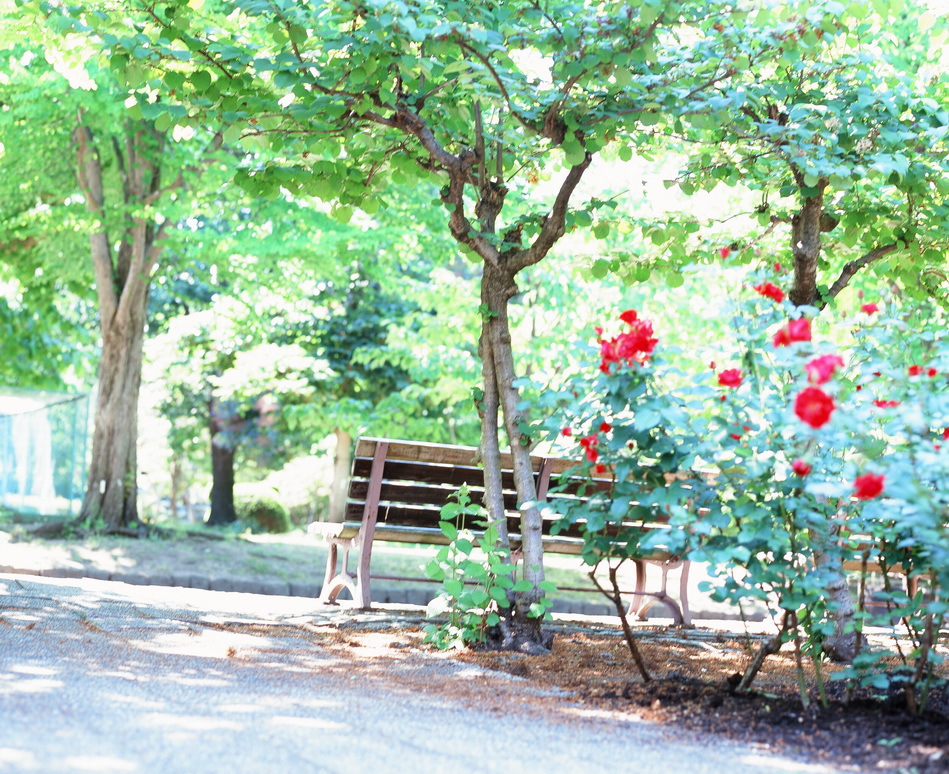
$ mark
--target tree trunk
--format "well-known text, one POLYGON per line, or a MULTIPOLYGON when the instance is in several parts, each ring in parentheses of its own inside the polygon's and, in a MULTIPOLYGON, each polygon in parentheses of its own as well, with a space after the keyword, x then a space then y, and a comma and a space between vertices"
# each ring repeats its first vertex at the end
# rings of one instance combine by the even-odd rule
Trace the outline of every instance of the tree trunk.
MULTIPOLYGON (((791 241, 794 269, 794 284, 789 294, 790 301, 797 306, 817 306, 820 302, 817 289, 817 268, 821 250, 821 237, 822 217, 824 213, 824 191, 829 181, 822 178, 813 189, 808 189, 814 193, 809 198, 805 198, 801 209, 792 217, 791 241)), ((803 187, 803 177, 798 183, 803 187)))
POLYGON ((79 519, 103 520, 107 529, 114 530, 124 526, 133 526, 137 520, 137 420, 144 332, 145 303, 144 298, 124 320, 114 320, 104 328, 102 357, 99 370, 99 383, 88 485, 79 519))
POLYGON ((207 524, 211 526, 217 526, 235 522, 237 518, 234 503, 234 468, 235 450, 223 442, 222 436, 225 426, 217 412, 216 401, 211 401, 209 413, 210 417, 209 426, 211 438, 212 484, 210 499, 210 512, 207 524))
POLYGON ((117 210, 123 214, 120 240, 109 234, 106 225, 111 207, 107 207, 100 152, 80 112, 79 125, 74 134, 77 151, 77 176, 88 210, 93 217, 90 235, 90 252, 95 275, 102 340, 99 384, 88 485, 79 519, 103 520, 108 530, 134 525, 137 520, 137 417, 149 282, 158 258, 168 221, 156 227, 138 214, 161 194, 159 167, 148 160, 149 155, 159 158, 163 135, 143 125, 128 128, 122 145, 118 135, 112 136, 112 148, 122 184, 122 201, 117 210))
MULTIPOLYGON (((834 662, 849 663, 856 657, 858 640, 854 625, 857 608, 850 590, 848 579, 843 566, 843 559, 839 552, 822 550, 818 546, 814 553, 815 566, 829 579, 824 587, 830 606, 829 615, 834 624, 834 633, 823 642, 823 650, 834 662)), ((812 535, 829 548, 831 543, 837 542, 841 524, 834 520, 830 535, 826 538, 815 535, 812 530, 812 535)))
POLYGON ((345 519, 346 502, 350 472, 352 463, 352 438, 349 433, 339 428, 335 428, 336 447, 334 458, 333 478, 330 491, 328 521, 341 524, 345 519))
MULTIPOLYGON (((515 648, 527 652, 540 652, 549 649, 553 637, 542 629, 540 617, 529 615, 531 606, 543 599, 544 593, 540 586, 544 579, 542 531, 542 518, 536 503, 536 490, 531 462, 529 441, 521 429, 526 418, 519 408, 520 396, 514 382, 516 378, 508 314, 508 301, 517 291, 513 276, 508 271, 485 264, 482 280, 483 321, 481 346, 486 404, 491 400, 491 411, 485 411, 482 429, 489 436, 482 439, 482 453, 491 453, 499 444, 497 432, 497 407, 500 406, 513 463, 514 480, 520 517, 523 560, 522 577, 532 584, 531 590, 518 595, 502 630, 506 630, 502 646, 515 648)), ((498 506, 500 482, 494 480, 500 465, 484 458, 486 496, 492 521, 504 518, 503 501, 498 506), (500 507, 499 515, 491 511, 500 507)))

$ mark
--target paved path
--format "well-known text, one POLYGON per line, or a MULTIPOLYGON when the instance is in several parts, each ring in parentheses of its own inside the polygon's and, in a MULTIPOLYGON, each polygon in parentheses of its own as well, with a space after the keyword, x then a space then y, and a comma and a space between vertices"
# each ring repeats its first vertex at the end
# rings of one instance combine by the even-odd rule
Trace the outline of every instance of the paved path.
POLYGON ((307 634, 320 627, 334 627, 347 617, 394 614, 323 608, 308 599, 182 589, 131 586, 113 582, 0 575, 0 772, 94 772, 98 774, 208 772, 247 773, 472 772, 601 772, 644 769, 653 772, 834 772, 833 768, 790 761, 747 748, 689 739, 673 743, 662 729, 642 722, 586 715, 564 697, 561 712, 518 711, 518 695, 534 689, 510 676, 484 671, 439 655, 385 652, 357 670, 307 634), (426 693, 424 686, 449 679, 468 688, 459 700, 426 693))

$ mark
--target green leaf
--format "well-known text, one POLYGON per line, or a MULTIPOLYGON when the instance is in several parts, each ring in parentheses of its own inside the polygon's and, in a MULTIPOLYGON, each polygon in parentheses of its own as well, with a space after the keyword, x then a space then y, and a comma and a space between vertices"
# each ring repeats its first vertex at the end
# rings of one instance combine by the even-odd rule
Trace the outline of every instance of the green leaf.
POLYGON ((203 70, 199 70, 191 74, 190 79, 191 84, 195 91, 202 93, 206 91, 210 87, 212 80, 211 74, 203 70))
POLYGON ((439 527, 442 532, 450 541, 454 541, 458 536, 458 529, 454 524, 448 521, 439 521, 439 527))
POLYGON ((308 36, 307 31, 304 27, 296 24, 291 24, 289 27, 288 32, 291 42, 298 46, 304 44, 307 40, 308 36))

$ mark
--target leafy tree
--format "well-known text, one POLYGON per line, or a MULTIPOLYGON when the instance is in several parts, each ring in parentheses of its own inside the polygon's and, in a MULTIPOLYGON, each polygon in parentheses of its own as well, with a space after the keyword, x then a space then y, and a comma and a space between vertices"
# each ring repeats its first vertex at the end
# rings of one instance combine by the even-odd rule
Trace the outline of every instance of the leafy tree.
POLYGON ((311 400, 313 375, 321 367, 297 345, 271 343, 268 320, 238 300, 220 295, 210 309, 174 319, 162 343, 174 352, 173 361, 167 366, 169 392, 160 409, 171 423, 170 439, 173 452, 180 455, 201 436, 209 446, 212 479, 210 525, 232 523, 237 518, 234 505, 235 462, 239 448, 253 445, 276 454, 285 435, 281 426, 281 411, 286 405, 311 400))
MULTIPOLYGON (((80 31, 100 27, 114 67, 123 73, 137 103, 130 113, 157 117, 160 126, 193 127, 211 113, 222 123, 226 141, 240 142, 246 149, 279 154, 279 158, 240 171, 238 182, 259 196, 312 195, 335 202, 335 214, 345 221, 357 205, 372 212, 384 204, 389 183, 421 178, 438 181, 449 232, 463 250, 481 264, 482 451, 488 512, 503 523, 499 470, 499 412, 513 453, 524 540, 524 576, 533 589, 518 600, 513 617, 502 627, 505 645, 542 641, 539 622, 529 616, 543 579, 540 525, 511 345, 508 302, 517 292, 517 275, 542 261, 569 228, 592 222, 597 210, 572 215, 570 203, 595 154, 612 142, 628 148, 662 112, 735 72, 717 57, 695 56, 683 39, 712 39, 737 4, 655 0, 640 5, 563 3, 552 9, 530 2, 476 6, 459 2, 345 2, 317 8, 303 2, 246 0, 227 4, 227 16, 216 5, 174 0, 159 7, 148 3, 91 3, 56 22, 80 31), (531 184, 555 164, 560 166, 553 195, 533 195, 531 184)), ((833 3, 808 9, 809 15, 840 13, 833 3)))
POLYGON ((75 189, 75 170, 69 163, 69 135, 63 125, 75 119, 65 93, 65 84, 35 49, 13 43, 0 65, 0 229, 0 278, 5 286, 0 299, 0 323, 4 332, 0 340, 0 381, 25 387, 62 388, 68 382, 74 386, 84 378, 93 343, 91 335, 94 309, 85 298, 93 277, 89 266, 75 260, 75 253, 86 248, 68 223, 81 205, 69 200, 75 189))
MULTIPOLYGON (((869 11, 842 31, 838 19, 810 14, 776 27, 768 34, 755 34, 740 16, 722 26, 717 44, 737 72, 728 82, 695 96, 683 137, 692 150, 678 185, 686 194, 740 184, 760 196, 749 222, 765 228, 723 243, 723 254, 736 250, 747 261, 760 250, 763 236, 772 231, 785 234, 787 262, 793 272, 788 294, 794 304, 822 307, 836 297, 863 268, 898 281, 909 293, 949 296, 945 266, 949 237, 949 113, 945 108, 948 82, 945 77, 922 79, 908 53, 927 45, 917 26, 912 37, 894 44, 883 29, 894 17, 869 11)), ((686 241, 667 242, 674 261, 690 255, 686 241)), ((668 226, 661 230, 664 245, 675 232, 668 226)), ((905 21, 896 28, 906 34, 905 21)))

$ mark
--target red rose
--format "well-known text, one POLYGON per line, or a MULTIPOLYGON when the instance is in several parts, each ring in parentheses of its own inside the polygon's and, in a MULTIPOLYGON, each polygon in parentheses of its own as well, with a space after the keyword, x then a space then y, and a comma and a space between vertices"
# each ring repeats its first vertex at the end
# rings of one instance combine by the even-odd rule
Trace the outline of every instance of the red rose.
POLYGON ((938 372, 936 368, 930 367, 927 371, 927 376, 931 378, 933 378, 938 375, 938 372))
POLYGON ((600 475, 606 472, 606 467, 602 464, 596 464, 593 469, 593 473, 596 475, 600 475))
POLYGON ((915 364, 908 367, 908 376, 917 376, 923 373, 923 366, 915 364))
POLYGON ((856 477, 853 483, 854 489, 854 498, 861 500, 867 500, 876 498, 883 492, 885 479, 884 475, 880 474, 866 473, 856 477))
POLYGON ((893 408, 899 405, 901 403, 895 400, 880 400, 878 399, 873 401, 873 405, 879 408, 893 408))
POLYGON ((599 428, 600 432, 606 433, 611 431, 612 428, 610 424, 606 422, 602 422, 599 428))
POLYGON ((634 310, 626 310, 620 317, 630 328, 628 332, 621 333, 608 341, 604 340, 599 340, 601 356, 600 370, 605 373, 609 373, 610 365, 614 363, 631 365, 635 363, 643 364, 653 351, 659 340, 653 336, 653 329, 651 321, 638 319, 637 314, 634 310))
POLYGON ((860 308, 861 312, 868 314, 873 314, 879 311, 879 306, 874 303, 865 303, 860 308))
POLYGON ((792 343, 786 326, 778 330, 773 337, 772 342, 774 347, 788 346, 792 343))
POLYGON ((943 440, 945 440, 949 441, 949 427, 948 427, 943 430, 942 435, 943 440))
POLYGON ((567 437, 571 437, 573 433, 572 429, 568 427, 565 427, 561 429, 561 435, 567 437))
POLYGON ((843 367, 844 363, 841 357, 837 355, 829 354, 812 359, 805 367, 810 382, 816 384, 824 384, 832 377, 837 368, 843 367))
POLYGON ((811 320, 803 317, 798 319, 789 321, 787 325, 789 337, 792 342, 800 342, 811 341, 812 337, 811 332, 811 320))
POLYGON ((796 459, 792 462, 791 467, 794 473, 799 476, 807 476, 812 470, 812 466, 803 460, 801 459, 796 459))
POLYGON ((773 347, 789 346, 793 342, 811 341, 811 324, 809 318, 801 318, 794 320, 790 320, 785 327, 777 331, 772 339, 773 347))
POLYGON ((719 255, 723 260, 728 258, 731 252, 730 248, 726 246, 719 249, 719 255))
POLYGON ((753 289, 763 296, 770 298, 780 304, 785 298, 785 293, 771 282, 766 282, 753 287, 753 289))
POLYGON ((718 374, 718 384, 721 386, 731 388, 736 388, 741 385, 743 378, 742 373, 740 369, 729 369, 723 371, 718 374))
POLYGON ((815 429, 821 427, 828 422, 835 407, 833 399, 819 388, 815 387, 807 387, 798 394, 794 406, 794 413, 804 422, 815 429))

